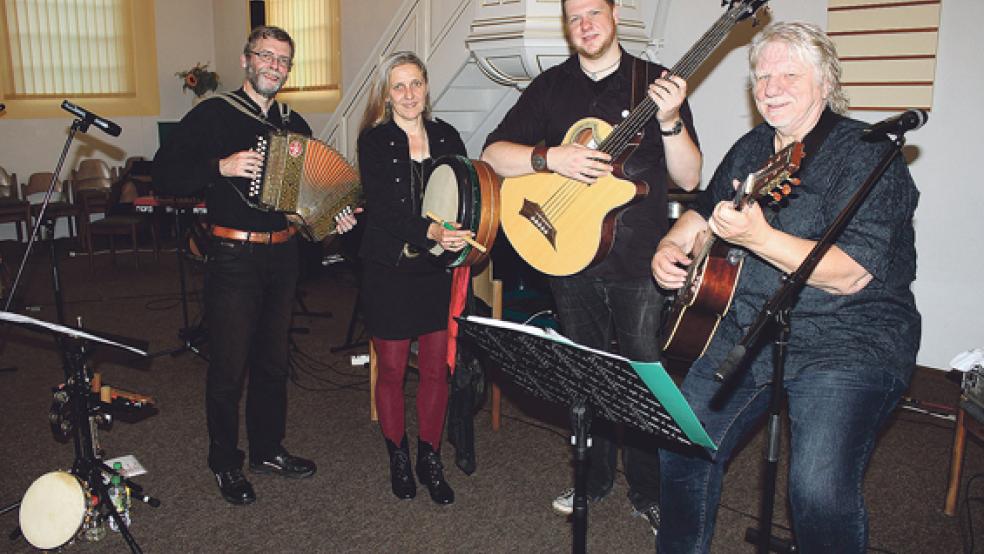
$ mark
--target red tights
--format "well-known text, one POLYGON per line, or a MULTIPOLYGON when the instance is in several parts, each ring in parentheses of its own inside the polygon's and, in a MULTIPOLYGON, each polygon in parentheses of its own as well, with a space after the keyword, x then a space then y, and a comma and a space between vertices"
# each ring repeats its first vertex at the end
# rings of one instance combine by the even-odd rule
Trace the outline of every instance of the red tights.
MULTIPOLYGON (((418 369, 420 378, 416 401, 419 438, 439 450, 448 398, 448 369, 446 360, 447 344, 447 330, 442 330, 418 337, 418 369)), ((405 433, 404 395, 403 390, 405 372, 409 355, 410 339, 390 340, 373 337, 372 341, 376 352, 378 374, 376 386, 376 401, 380 424, 385 437, 398 446, 405 433)))

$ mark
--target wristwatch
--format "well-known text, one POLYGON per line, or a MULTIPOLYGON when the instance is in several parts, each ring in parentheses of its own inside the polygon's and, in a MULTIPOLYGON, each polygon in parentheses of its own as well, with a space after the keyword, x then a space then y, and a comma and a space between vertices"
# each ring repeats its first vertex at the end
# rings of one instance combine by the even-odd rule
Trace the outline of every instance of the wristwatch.
POLYGON ((660 129, 660 134, 663 136, 674 136, 680 134, 683 128, 683 123, 682 119, 677 119, 677 121, 671 129, 667 130, 660 129))
POLYGON ((531 165, 534 171, 541 173, 550 171, 547 167, 547 154, 549 147, 542 145, 534 146, 531 156, 531 165))

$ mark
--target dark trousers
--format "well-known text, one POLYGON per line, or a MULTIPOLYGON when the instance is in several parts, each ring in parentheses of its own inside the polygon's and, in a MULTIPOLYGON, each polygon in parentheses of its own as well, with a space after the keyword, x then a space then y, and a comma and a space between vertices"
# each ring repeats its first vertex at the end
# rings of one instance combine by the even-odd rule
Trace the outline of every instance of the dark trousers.
MULTIPOLYGON (((563 334, 578 343, 601 350, 610 351, 613 337, 617 342, 619 354, 637 361, 658 361, 660 356, 658 333, 664 300, 651 277, 622 280, 611 280, 580 275, 572 277, 550 278, 550 285, 559 314, 563 334)), ((653 437, 626 426, 624 430, 623 451, 623 464, 629 488, 628 498, 637 510, 644 510, 658 503, 659 493, 659 460, 653 437)), ((617 463, 617 448, 614 425, 595 418, 591 428, 592 445, 589 451, 587 490, 588 498, 599 499, 612 490, 617 463)))
MULTIPOLYGON (((784 384, 790 428, 788 501, 797 545, 802 553, 865 553, 868 545, 868 515, 863 496, 864 474, 879 435, 907 386, 890 372, 877 368, 821 362, 804 367, 795 375, 787 374, 784 384)), ((712 407, 712 400, 721 386, 713 377, 722 357, 708 354, 694 363, 680 389, 718 448, 708 459, 677 452, 664 452, 662 463, 661 527, 658 536, 658 553, 710 553, 725 470, 734 452, 761 426, 770 406, 770 384, 756 382, 753 371, 747 371, 723 405, 712 407)))
POLYGON ((246 423, 250 457, 256 460, 264 459, 278 452, 285 434, 287 392, 289 331, 299 269, 297 238, 275 245, 252 244, 212 238, 206 264, 205 315, 209 332, 210 359, 206 388, 206 412, 209 437, 208 466, 216 472, 242 467, 244 455, 238 448, 239 408, 244 380, 248 372, 246 407, 246 423))

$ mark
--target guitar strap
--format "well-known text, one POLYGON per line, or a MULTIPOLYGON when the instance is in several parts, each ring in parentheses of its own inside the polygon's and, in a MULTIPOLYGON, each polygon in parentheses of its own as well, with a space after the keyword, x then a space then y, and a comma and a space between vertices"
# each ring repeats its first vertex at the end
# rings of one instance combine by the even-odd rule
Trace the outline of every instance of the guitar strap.
MULTIPOLYGON (((805 174, 805 169, 816 156, 832 129, 843 116, 833 113, 829 108, 825 108, 815 127, 803 138, 804 154, 803 159, 797 172, 800 175, 805 174)), ((774 210, 770 210, 764 212, 767 221, 772 225, 776 225, 778 216, 778 212, 774 210)))
POLYGON ((829 108, 825 108, 817 124, 803 139, 804 151, 804 156, 798 171, 801 175, 820 149, 833 127, 844 117, 832 112, 829 108))
POLYGON ((633 62, 631 97, 629 109, 631 112, 641 102, 645 99, 650 81, 649 76, 650 64, 643 59, 632 56, 633 62))

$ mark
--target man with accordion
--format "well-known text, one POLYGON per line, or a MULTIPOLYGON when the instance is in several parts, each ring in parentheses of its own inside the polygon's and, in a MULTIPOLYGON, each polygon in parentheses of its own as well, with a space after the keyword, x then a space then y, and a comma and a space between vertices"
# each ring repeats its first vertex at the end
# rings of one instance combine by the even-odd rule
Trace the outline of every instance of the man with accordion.
MULTIPOLYGON (((274 100, 293 66, 294 42, 283 29, 266 26, 253 29, 239 59, 246 73, 242 88, 201 102, 184 117, 154 159, 154 183, 159 193, 184 197, 205 191, 211 239, 206 260, 205 315, 209 327, 210 355, 206 389, 206 412, 209 437, 208 463, 224 499, 233 504, 250 504, 257 497, 243 473, 244 452, 238 449, 238 407, 247 370, 248 376, 246 415, 250 470, 255 473, 271 473, 290 478, 306 478, 316 473, 315 462, 290 454, 282 444, 285 434, 288 367, 288 335, 299 270, 296 230, 284 212, 263 210, 248 198, 251 185, 262 175, 264 156, 255 150, 257 138, 284 131, 309 136, 312 130, 302 117, 274 100)), ((337 216, 337 232, 346 232, 356 223, 353 215, 337 216)))

